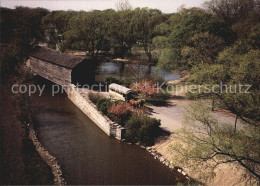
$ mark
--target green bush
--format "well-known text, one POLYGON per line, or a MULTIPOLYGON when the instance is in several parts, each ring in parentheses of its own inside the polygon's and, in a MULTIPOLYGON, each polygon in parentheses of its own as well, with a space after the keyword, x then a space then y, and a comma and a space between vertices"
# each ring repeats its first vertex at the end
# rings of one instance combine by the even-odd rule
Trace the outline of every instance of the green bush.
POLYGON ((102 113, 106 115, 109 113, 107 112, 109 107, 113 105, 113 102, 109 99, 100 99, 99 101, 98 99, 97 106, 98 110, 102 112, 102 113))
POLYGON ((131 142, 133 143, 140 142, 140 144, 147 146, 153 145, 155 140, 158 136, 160 132, 160 120, 155 119, 145 115, 141 115, 133 114, 130 118, 126 123, 125 126, 127 130, 126 131, 126 139, 131 142))

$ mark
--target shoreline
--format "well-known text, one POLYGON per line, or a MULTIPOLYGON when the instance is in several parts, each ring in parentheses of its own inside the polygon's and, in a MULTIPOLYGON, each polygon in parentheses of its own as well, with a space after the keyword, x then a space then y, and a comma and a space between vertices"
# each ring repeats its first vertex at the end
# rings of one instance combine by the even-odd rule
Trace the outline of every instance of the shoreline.
POLYGON ((57 185, 66 185, 66 181, 65 180, 62 176, 62 171, 60 166, 58 162, 55 157, 50 154, 42 145, 38 138, 37 137, 36 131, 34 129, 32 125, 28 124, 29 132, 29 137, 32 141, 36 149, 36 150, 43 160, 44 161, 49 165, 52 171, 52 173, 54 177, 54 184, 57 185))

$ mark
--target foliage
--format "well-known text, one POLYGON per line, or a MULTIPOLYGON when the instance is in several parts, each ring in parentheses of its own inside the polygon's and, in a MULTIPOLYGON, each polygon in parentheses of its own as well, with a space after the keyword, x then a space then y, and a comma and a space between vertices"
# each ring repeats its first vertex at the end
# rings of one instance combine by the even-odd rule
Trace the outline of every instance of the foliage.
POLYGON ((178 69, 182 70, 191 68, 192 64, 197 63, 204 61, 208 62, 209 60, 213 59, 217 56, 217 52, 223 49, 224 46, 233 42, 235 38, 235 34, 228 26, 228 25, 216 19, 210 14, 201 9, 197 8, 193 8, 187 9, 184 8, 179 12, 171 16, 168 21, 171 28, 171 33, 166 36, 158 36, 154 38, 153 42, 156 48, 160 49, 160 54, 158 64, 157 64, 159 68, 175 70, 178 69))
POLYGON ((134 83, 130 86, 131 89, 136 92, 141 94, 142 96, 149 97, 156 96, 154 95, 158 94, 158 90, 156 85, 157 84, 150 80, 141 80, 141 81, 134 83))
POLYGON ((102 95, 102 93, 90 91, 88 94, 88 97, 90 100, 91 101, 95 104, 97 104, 99 100, 104 99, 104 97, 106 96, 102 95))
POLYGON ((171 148, 178 153, 174 158, 174 162, 179 166, 184 167, 189 167, 189 170, 194 171, 202 177, 199 178, 208 178, 214 176, 214 171, 219 165, 227 163, 235 162, 239 164, 247 170, 247 172, 259 178, 259 168, 260 164, 259 153, 259 145, 258 141, 260 140, 259 125, 258 127, 245 124, 240 124, 242 125, 240 130, 234 132, 234 126, 230 123, 224 123, 220 121, 210 112, 211 108, 204 102, 200 102, 189 106, 185 119, 185 125, 181 130, 177 132, 178 136, 177 138, 181 140, 175 143, 171 148))
POLYGON ((160 120, 156 120, 155 118, 151 118, 145 115, 141 115, 133 114, 130 119, 126 122, 125 127, 127 128, 126 132, 126 136, 127 140, 133 143, 139 142, 143 145, 147 146, 148 145, 153 145, 155 140, 157 136, 158 137, 160 130, 159 125, 160 127, 160 120))
POLYGON ((111 18, 108 13, 114 10, 100 11, 95 10, 91 12, 81 12, 75 16, 70 19, 67 32, 65 34, 65 39, 62 44, 65 47, 70 49, 83 50, 88 51, 94 60, 97 56, 99 51, 102 50, 106 50, 106 49, 111 31, 111 18))
POLYGON ((111 119, 112 117, 112 120, 119 124, 119 125, 124 126, 125 122, 129 119, 132 113, 132 108, 130 104, 131 103, 119 102, 118 104, 110 106, 108 109, 108 114, 111 119))
POLYGON ((46 9, 38 8, 33 9, 24 7, 17 7, 14 9, 1 8, 1 45, 0 49, 1 53, 1 69, 3 73, 1 73, 2 80, 7 81, 13 75, 17 75, 21 72, 20 68, 23 63, 26 59, 28 54, 32 47, 36 45, 38 42, 43 40, 43 31, 41 25, 41 20, 48 12, 46 9))
POLYGON ((207 2, 206 1, 205 5, 208 11, 213 14, 217 16, 217 18, 221 19, 229 24, 233 24, 243 20, 244 19, 246 19, 253 11, 257 11, 257 0, 228 0, 230 1, 222 0, 211 0, 207 2))
POLYGON ((205 108, 205 105, 201 104, 189 110, 189 127, 184 128, 181 132, 187 143, 187 148, 191 149, 186 153, 184 157, 191 158, 197 165, 206 166, 202 161, 210 162, 214 160, 213 165, 209 167, 212 172, 219 164, 231 162, 235 162, 246 169, 246 173, 254 177, 259 178, 259 148, 255 149, 255 142, 259 140, 260 104, 259 96, 260 92, 259 82, 260 78, 259 50, 253 50, 251 45, 242 46, 241 42, 237 42, 236 44, 220 53, 217 59, 217 64, 202 64, 192 68, 190 81, 200 85, 209 85, 211 92, 206 96, 217 100, 219 108, 226 109, 240 119, 239 125, 236 120, 234 124, 224 124, 213 119, 209 112, 205 112, 211 108, 205 108), (196 132, 199 128, 203 132, 203 128, 208 131, 199 136, 196 132), (203 124, 202 127, 195 124, 195 121, 203 124), (212 92, 214 85, 220 86, 212 92), (199 141, 206 143, 203 146, 199 141))
POLYGON ((180 53, 179 49, 171 49, 167 48, 163 50, 162 50, 160 55, 159 58, 157 65, 158 68, 168 70, 175 70, 180 68, 176 62, 176 60, 179 61, 181 60, 181 56, 178 54, 180 53))
POLYGON ((111 14, 112 20, 110 24, 111 24, 111 38, 110 40, 111 44, 111 48, 114 54, 115 55, 119 55, 117 56, 123 57, 128 54, 129 51, 132 47, 136 40, 136 39, 133 32, 133 28, 132 19, 134 15, 134 12, 130 10, 125 10, 123 11, 119 11, 112 13, 111 14))
POLYGON ((133 26, 134 24, 134 30, 137 40, 140 40, 146 54, 148 58, 148 61, 151 62, 152 58, 152 51, 154 47, 152 42, 154 35, 153 31, 155 26, 159 24, 163 21, 165 20, 165 16, 161 13, 161 11, 156 9, 140 8, 136 8, 134 11, 134 15, 132 21, 133 26))
POLYGON ((113 105, 113 102, 109 99, 100 99, 97 103, 97 107, 99 111, 100 111, 104 114, 107 115, 108 113, 108 108, 113 105))
POLYGON ((182 50, 182 60, 184 61, 191 66, 194 66, 199 63, 213 63, 213 62, 216 58, 218 54, 224 47, 224 40, 216 36, 212 35, 207 32, 205 33, 195 34, 190 40, 189 44, 188 42, 188 47, 184 47, 182 50))

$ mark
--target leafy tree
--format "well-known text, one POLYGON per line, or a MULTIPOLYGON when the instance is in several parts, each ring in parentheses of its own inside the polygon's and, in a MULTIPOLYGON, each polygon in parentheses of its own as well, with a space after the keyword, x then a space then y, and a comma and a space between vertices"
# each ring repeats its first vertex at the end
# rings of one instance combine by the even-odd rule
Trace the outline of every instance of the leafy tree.
POLYGON ((62 45, 67 48, 79 50, 87 50, 90 54, 93 59, 97 58, 97 56, 100 50, 105 50, 108 43, 109 38, 111 31, 110 16, 106 16, 113 10, 102 11, 98 11, 97 10, 90 12, 81 12, 77 15, 72 18, 69 23, 68 30, 65 34, 65 39, 62 45))
POLYGON ((49 46, 53 46, 50 48, 56 48, 56 44, 60 43, 61 42, 63 38, 63 34, 67 31, 69 22, 70 19, 78 13, 71 11, 52 11, 42 19, 42 24, 45 31, 46 38, 45 39, 49 46))
POLYGON ((0 49, 1 53, 1 64, 2 72, 1 76, 6 80, 8 80, 10 75, 17 75, 21 72, 20 68, 27 56, 32 47, 33 47, 39 42, 43 40, 43 30, 41 26, 41 20, 48 12, 46 9, 38 8, 33 9, 24 7, 16 7, 16 9, 1 8, 1 45, 0 49))
POLYGON ((259 85, 260 75, 260 67, 259 60, 260 54, 259 50, 253 50, 248 45, 243 48, 239 47, 241 42, 237 42, 234 46, 228 48, 219 54, 217 61, 218 64, 203 64, 193 67, 191 73, 191 80, 195 83, 201 85, 209 85, 212 91, 213 86, 222 82, 217 90, 208 95, 216 100, 217 106, 230 112, 235 114, 236 118, 233 123, 224 123, 218 122, 208 111, 212 108, 204 103, 197 106, 193 106, 189 111, 187 125, 181 130, 181 139, 185 141, 186 145, 182 150, 189 149, 179 161, 185 162, 184 157, 189 159, 194 165, 203 169, 209 168, 211 173, 220 164, 234 162, 245 168, 246 172, 252 176, 259 179, 260 175, 259 168, 260 164, 259 153, 259 144, 254 142, 259 141, 260 113, 260 89, 259 85), (238 117, 240 120, 240 124, 237 123, 238 117), (243 85, 239 89, 238 85, 243 85))
POLYGON ((168 70, 173 70, 180 69, 179 63, 176 62, 177 61, 179 62, 181 59, 180 53, 179 49, 173 48, 174 49, 166 48, 161 51, 157 65, 158 68, 168 70))
POLYGON ((131 23, 132 18, 134 14, 134 12, 130 10, 123 10, 125 11, 120 11, 114 12, 111 16, 113 21, 111 21, 112 27, 112 31, 110 41, 111 39, 111 46, 114 50, 114 53, 123 56, 131 49, 133 44, 135 43, 135 39, 133 31, 133 26, 131 23))
POLYGON ((223 45, 228 44, 233 42, 235 36, 231 29, 229 29, 227 25, 215 19, 214 17, 203 10, 198 8, 191 8, 189 9, 183 9, 179 12, 173 15, 169 19, 169 24, 172 28, 172 31, 167 38, 158 37, 154 39, 154 43, 157 48, 162 48, 160 54, 158 63, 158 67, 172 70, 189 68, 186 62, 187 58, 196 63, 196 56, 200 61, 202 57, 204 61, 207 58, 211 59, 210 55, 209 50, 203 52, 198 51, 196 47, 202 48, 202 44, 209 49, 213 44, 220 44, 216 48, 216 52, 213 52, 214 46, 211 50, 216 57, 217 48, 219 51, 223 45), (201 45, 199 46, 200 42, 197 41, 200 39, 202 39, 201 45), (224 39, 225 43, 222 41, 224 39), (208 54, 205 56, 206 52, 208 54), (197 54, 202 54, 198 56, 197 54), (185 58, 182 60, 183 56, 185 58), (191 58, 195 57, 194 59, 191 58))
POLYGON ((243 167, 246 173, 259 179, 260 175, 259 169, 260 163, 259 152, 260 128, 254 126, 241 124, 241 129, 234 133, 233 125, 221 122, 210 112, 210 106, 202 102, 190 106, 187 110, 188 112, 185 119, 185 125, 178 133, 177 139, 182 140, 175 143, 171 148, 177 153, 173 160, 177 165, 195 172, 200 179, 210 178, 214 176, 214 171, 219 165, 229 163, 235 163, 234 165, 239 165, 243 167))
POLYGON ((190 40, 190 41, 187 46, 182 49, 181 53, 183 62, 191 67, 197 64, 202 63, 214 63, 215 60, 218 54, 224 47, 224 41, 220 38, 216 36, 212 35, 207 32, 205 33, 195 34, 190 40))
POLYGON ((159 10, 155 9, 141 8, 143 9, 138 8, 134 10, 134 15, 132 21, 133 26, 134 24, 134 28, 135 34, 137 39, 141 41, 143 47, 146 55, 147 55, 149 63, 152 59, 152 51, 154 48, 152 41, 155 36, 154 34, 154 30, 155 26, 159 24, 163 21, 164 21, 166 17, 159 10))

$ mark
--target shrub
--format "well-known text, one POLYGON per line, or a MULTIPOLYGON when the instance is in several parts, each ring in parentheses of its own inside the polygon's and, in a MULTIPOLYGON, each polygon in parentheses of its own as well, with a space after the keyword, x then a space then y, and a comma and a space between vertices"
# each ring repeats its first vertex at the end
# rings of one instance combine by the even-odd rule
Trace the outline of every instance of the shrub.
POLYGON ((125 122, 129 119, 131 115, 131 111, 132 109, 130 103, 120 102, 118 104, 110 106, 108 110, 109 117, 114 121, 122 126, 124 126, 125 122))
POLYGON ((105 98, 103 94, 102 96, 102 94, 98 92, 94 92, 90 91, 88 94, 88 97, 90 100, 91 101, 95 104, 97 104, 98 101, 105 98))
POLYGON ((133 143, 140 142, 140 144, 147 146, 149 145, 153 145, 155 140, 158 136, 160 131, 160 120, 155 119, 145 115, 141 115, 133 114, 127 122, 126 121, 125 127, 127 128, 126 133, 126 139, 131 142, 133 143))
POLYGON ((141 80, 141 81, 134 83, 130 86, 132 90, 133 90, 141 94, 142 96, 149 97, 155 96, 158 92, 158 89, 156 87, 156 83, 152 82, 154 81, 148 80, 141 80))
POLYGON ((99 111, 101 111, 103 114, 107 115, 108 108, 113 105, 113 102, 109 99, 100 99, 97 103, 97 107, 99 111))

